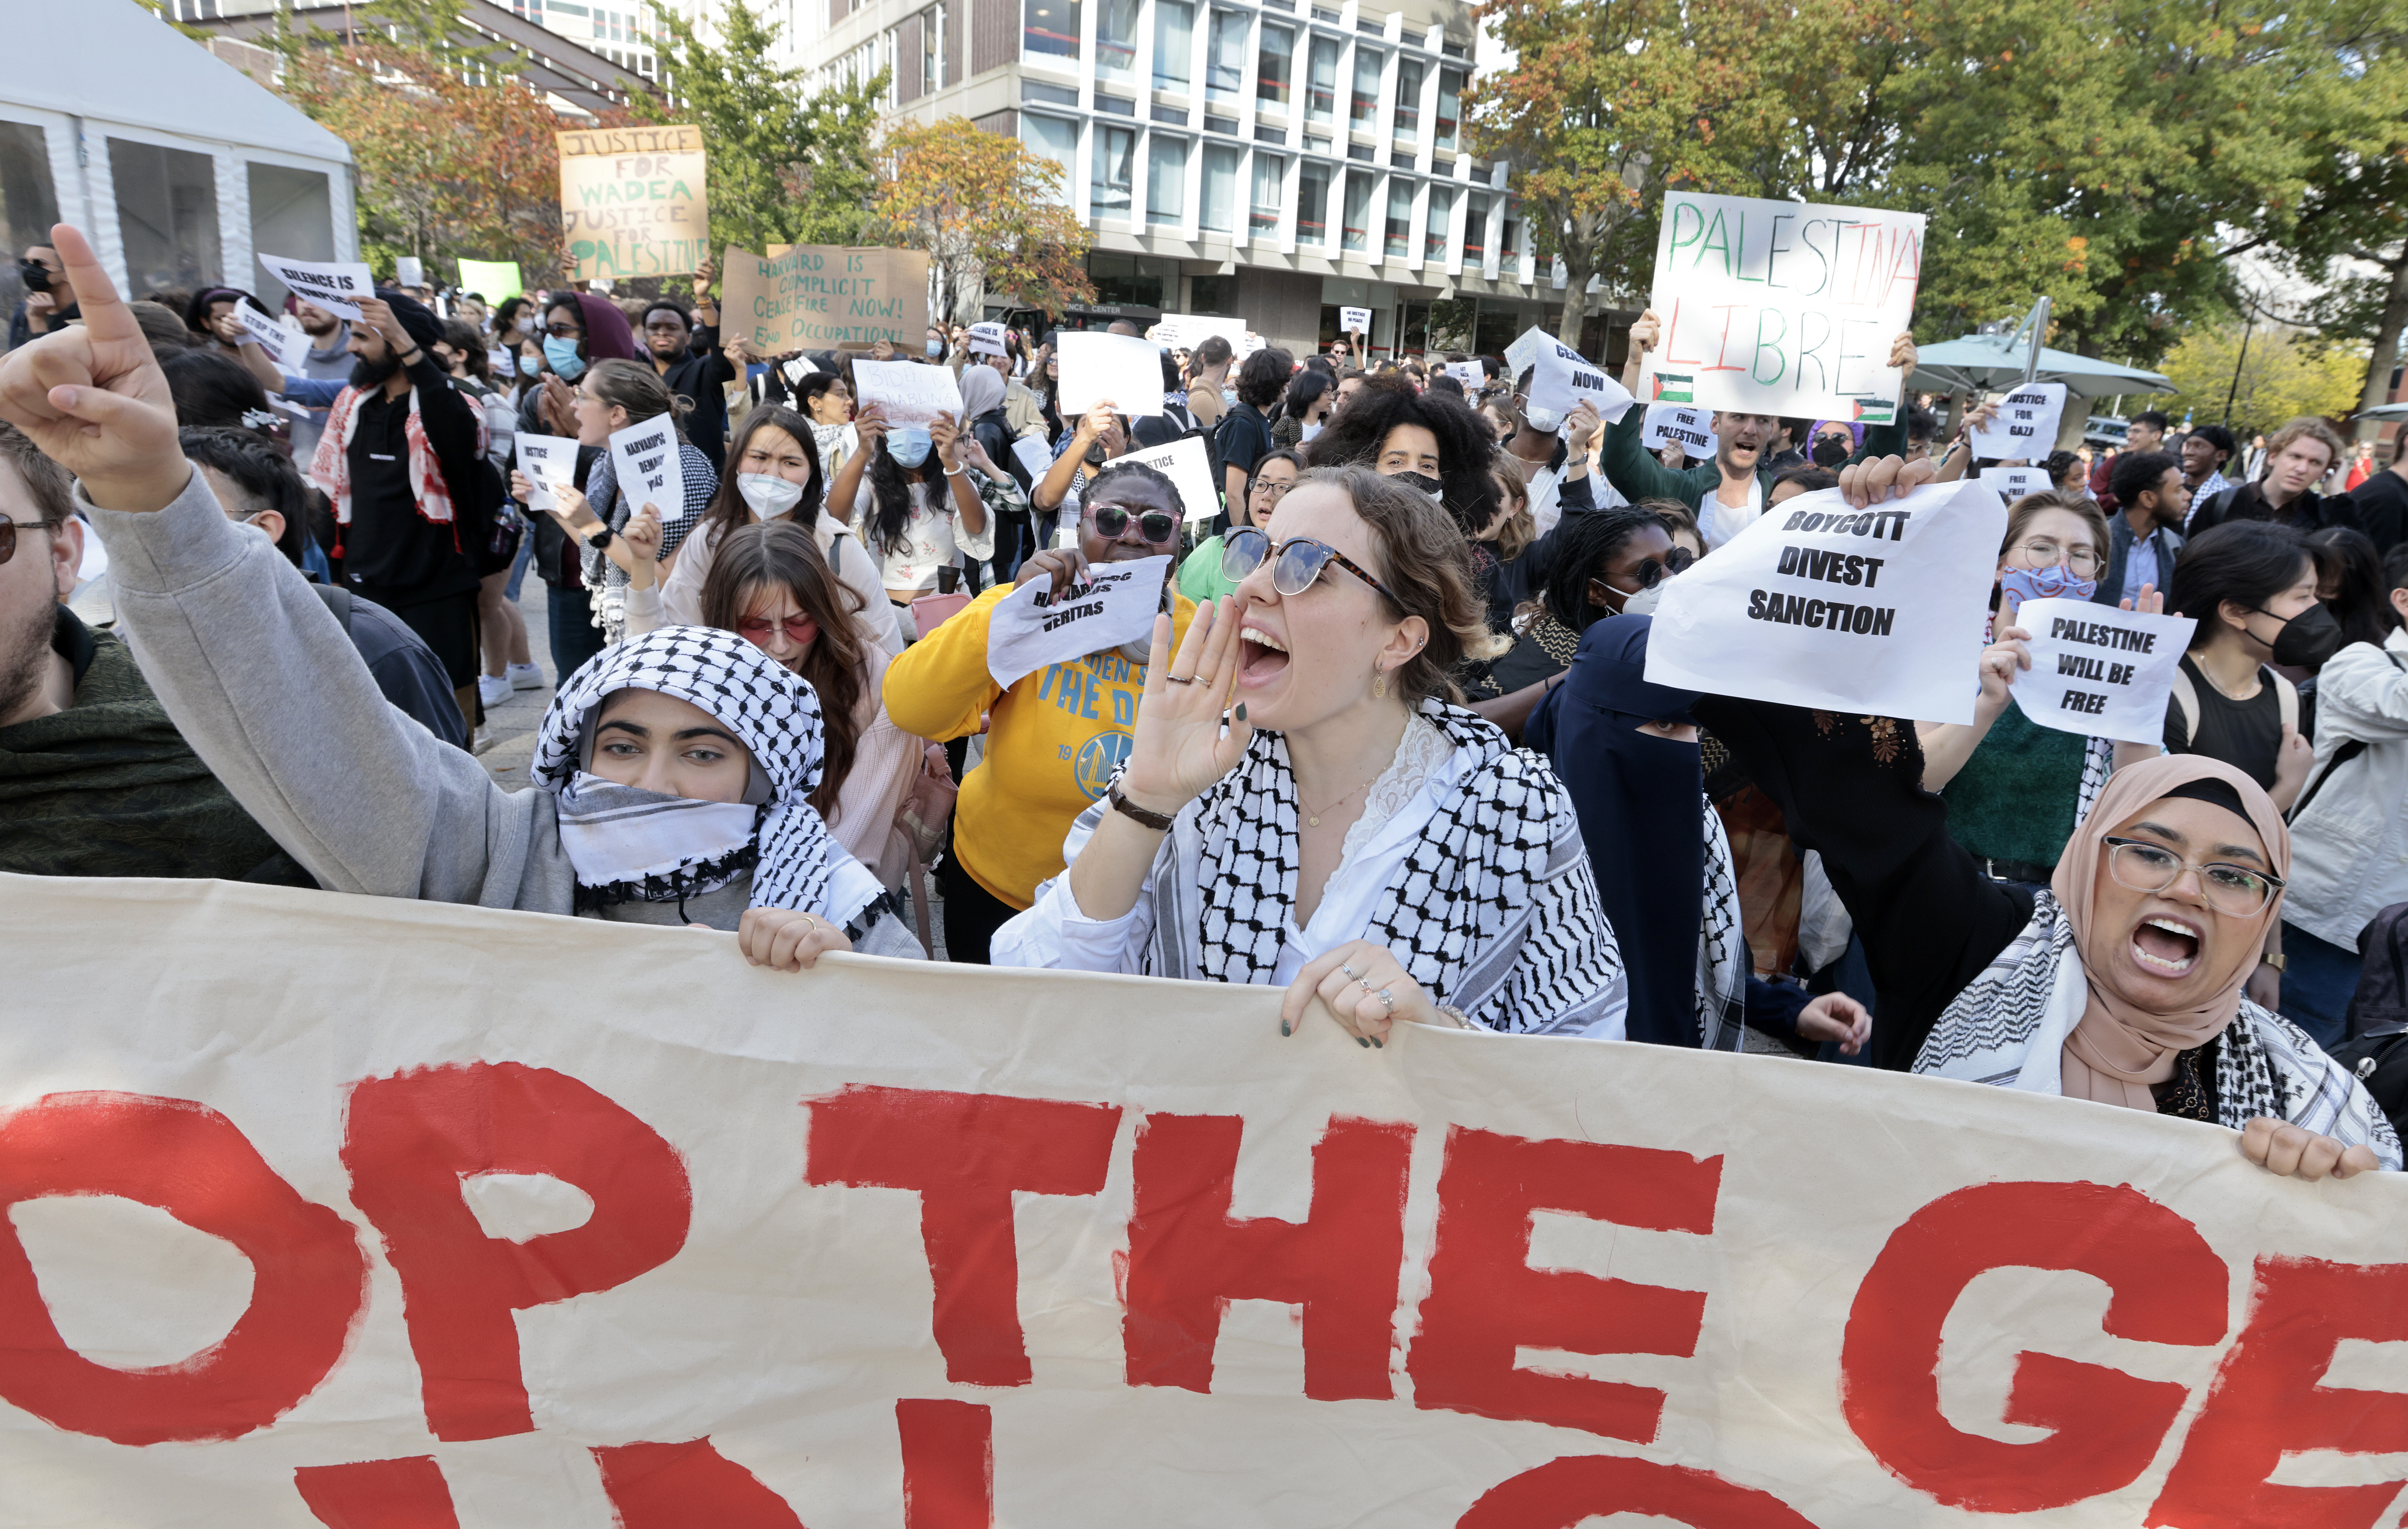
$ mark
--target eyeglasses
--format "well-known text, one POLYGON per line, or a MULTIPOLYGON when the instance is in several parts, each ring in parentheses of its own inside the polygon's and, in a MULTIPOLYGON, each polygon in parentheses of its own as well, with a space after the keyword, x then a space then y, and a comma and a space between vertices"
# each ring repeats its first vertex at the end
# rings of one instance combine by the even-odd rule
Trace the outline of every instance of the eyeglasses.
POLYGON ((1370 573, 1326 543, 1305 537, 1289 538, 1274 550, 1266 533, 1247 526, 1229 531, 1224 538, 1223 577, 1233 583, 1242 581, 1275 552, 1271 577, 1273 588, 1283 596, 1298 596, 1312 586, 1326 566, 1333 562, 1359 579, 1402 610, 1403 603, 1370 573))
MULTIPOLYGON (((1176 516, 1165 511, 1144 511, 1135 515, 1140 535, 1147 543, 1159 545, 1170 542, 1178 532, 1179 521, 1176 516)), ((1126 529, 1132 517, 1130 511, 1118 506, 1103 505, 1093 507, 1090 517, 1098 534, 1108 540, 1119 538, 1126 529)))
POLYGON ((765 618, 748 617, 739 620, 736 624, 737 634, 757 646, 767 647, 775 632, 782 630, 788 640, 798 645, 809 644, 815 640, 819 629, 815 621, 808 615, 794 615, 774 622, 765 618))
POLYGON ((2102 564, 2095 550, 2086 548, 2067 549, 2048 538, 2036 538, 2016 547, 2034 567, 2043 568, 2061 564, 2077 577, 2086 578, 2095 577, 2102 564))
POLYGON ((2162 846, 2136 839, 2110 836, 2101 841, 2111 847, 2110 872, 2115 882, 2130 890, 2157 893, 2171 887, 2186 869, 2198 871, 2204 898, 2217 912, 2235 917, 2253 917, 2263 909, 2273 893, 2286 885, 2282 879, 2228 863, 2202 864, 2186 861, 2162 846))
POLYGON ((0 565, 8 563, 16 553, 18 530, 42 529, 55 531, 59 522, 42 519, 20 522, 5 513, 0 513, 0 565))
POLYGON ((1274 502, 1283 497, 1286 493, 1295 486, 1293 479, 1284 481, 1260 479, 1256 478, 1251 488, 1252 495, 1258 498, 1266 497, 1274 502))

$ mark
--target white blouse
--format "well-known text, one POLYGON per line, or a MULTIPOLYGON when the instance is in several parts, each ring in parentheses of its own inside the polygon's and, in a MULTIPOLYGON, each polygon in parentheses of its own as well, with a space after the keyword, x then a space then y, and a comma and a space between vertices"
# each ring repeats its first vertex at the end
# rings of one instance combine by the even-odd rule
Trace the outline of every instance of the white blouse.
POLYGON ((905 529, 904 546, 892 553, 881 547, 871 524, 876 513, 876 495, 866 470, 861 477, 850 512, 851 523, 860 540, 880 562, 884 590, 894 594, 931 593, 937 586, 937 569, 982 561, 994 554, 995 526, 992 515, 986 515, 982 530, 972 534, 959 524, 949 481, 937 488, 915 480, 908 484, 911 508, 905 529))

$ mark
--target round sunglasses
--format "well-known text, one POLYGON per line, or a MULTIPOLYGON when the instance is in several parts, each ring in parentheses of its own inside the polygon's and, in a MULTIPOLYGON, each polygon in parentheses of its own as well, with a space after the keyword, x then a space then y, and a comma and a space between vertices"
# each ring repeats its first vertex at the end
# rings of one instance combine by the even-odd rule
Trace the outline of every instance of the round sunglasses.
MULTIPOLYGON (((1141 537, 1149 544, 1167 544, 1176 536, 1179 525, 1178 517, 1164 511, 1144 511, 1135 515, 1141 537)), ((1118 539, 1126 529, 1132 517, 1131 511, 1117 506, 1104 505, 1093 507, 1089 514, 1098 534, 1108 540, 1118 539)))
POLYGON ((1272 588, 1283 596, 1297 596, 1312 586, 1324 569, 1333 562, 1359 579, 1402 611, 1404 604, 1372 574, 1328 544, 1307 537, 1291 537, 1274 549, 1267 534, 1254 527, 1235 528, 1225 536, 1222 570, 1225 579, 1233 583, 1243 581, 1268 557, 1272 557, 1272 588))
POLYGON ((42 529, 55 532, 59 527, 60 522, 40 519, 18 521, 6 512, 0 512, 0 564, 5 564, 12 559, 16 551, 18 532, 42 529))
POLYGON ((815 621, 808 615, 795 615, 774 622, 766 618, 745 617, 736 623, 737 634, 757 646, 767 646, 775 632, 781 628, 788 640, 798 645, 809 644, 815 640, 819 629, 815 621))

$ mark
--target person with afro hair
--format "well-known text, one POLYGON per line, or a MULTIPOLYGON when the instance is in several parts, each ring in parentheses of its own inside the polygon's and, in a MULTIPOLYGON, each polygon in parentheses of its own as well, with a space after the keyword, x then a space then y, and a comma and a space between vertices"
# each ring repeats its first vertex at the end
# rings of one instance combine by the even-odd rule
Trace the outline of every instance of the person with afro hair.
POLYGON ((1464 399, 1447 394, 1417 392, 1402 374, 1391 372, 1365 378, 1344 408, 1335 412, 1305 450, 1307 467, 1369 466, 1383 475, 1398 478, 1434 498, 1470 539, 1486 530, 1499 507, 1491 466, 1497 449, 1493 434, 1464 399))

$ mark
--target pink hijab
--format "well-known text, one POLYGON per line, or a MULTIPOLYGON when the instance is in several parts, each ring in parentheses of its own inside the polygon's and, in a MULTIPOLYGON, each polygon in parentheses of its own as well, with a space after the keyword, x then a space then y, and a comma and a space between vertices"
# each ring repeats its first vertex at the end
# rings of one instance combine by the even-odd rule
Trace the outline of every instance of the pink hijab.
MULTIPOLYGON (((2102 840, 2149 804, 2193 781, 2215 779, 2233 787, 2266 850, 2272 874, 2287 878, 2290 849, 2287 828, 2275 806, 2252 778, 2228 764, 2200 755, 2170 755, 2153 759, 2115 772, 2058 860, 2050 888, 2068 917, 2090 989, 2086 1009, 2063 1046, 2061 1093, 2152 1112, 2157 1106, 2149 1086, 2172 1077, 2176 1053, 2201 1045, 2226 1029, 2237 1013, 2243 985, 2258 962, 2264 932, 2278 916, 2283 893, 2278 890, 2252 925, 2253 934, 2229 943, 2214 994, 2199 1008, 2163 1013, 2143 1010, 2103 990, 2094 975, 2121 954, 2105 947, 2126 932, 2092 927, 2093 893, 2106 851, 2102 840)), ((2229 924, 2240 922, 2211 911, 2209 916, 2229 924)))

